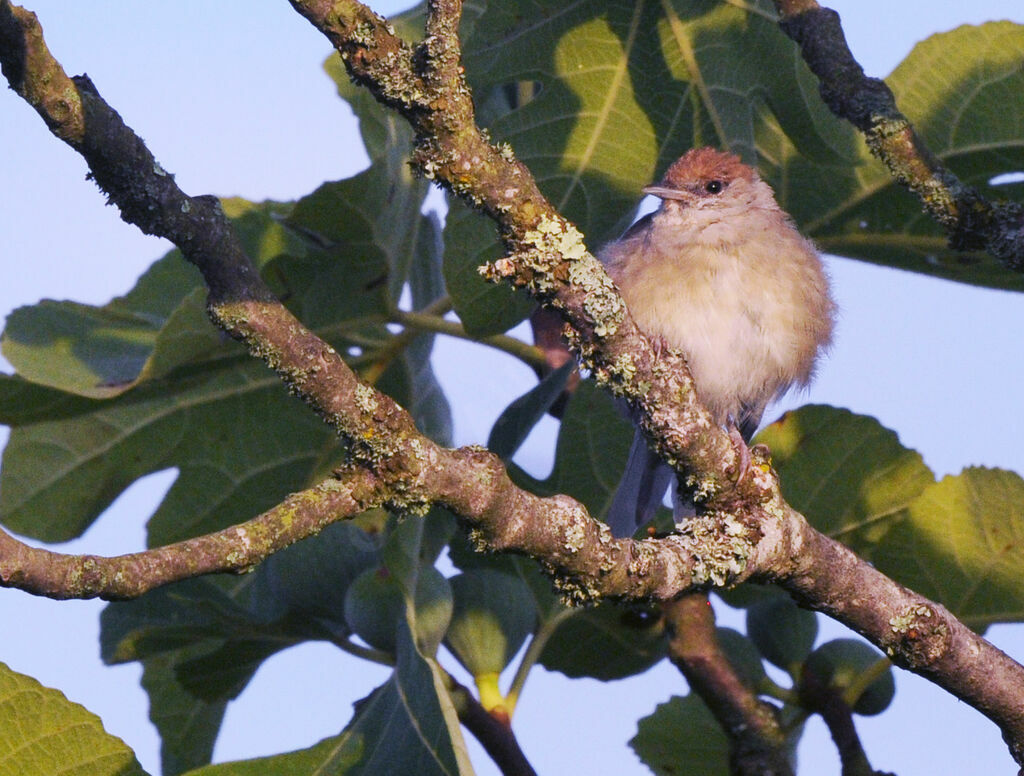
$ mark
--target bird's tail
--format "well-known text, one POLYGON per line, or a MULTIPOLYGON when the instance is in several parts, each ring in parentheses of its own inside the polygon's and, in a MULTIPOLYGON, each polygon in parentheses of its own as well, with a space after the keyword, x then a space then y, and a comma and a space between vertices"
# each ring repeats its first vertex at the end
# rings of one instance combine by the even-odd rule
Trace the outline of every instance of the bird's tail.
POLYGON ((631 537, 639 527, 647 523, 654 515, 675 477, 674 471, 658 457, 650 447, 643 433, 638 428, 635 433, 624 473, 605 519, 615 537, 631 537))

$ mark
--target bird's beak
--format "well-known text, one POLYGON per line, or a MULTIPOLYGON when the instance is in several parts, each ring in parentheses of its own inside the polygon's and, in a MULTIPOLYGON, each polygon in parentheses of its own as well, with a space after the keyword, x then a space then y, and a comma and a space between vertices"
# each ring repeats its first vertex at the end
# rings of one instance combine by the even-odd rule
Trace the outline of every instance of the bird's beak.
POLYGON ((655 196, 662 199, 677 200, 684 200, 688 199, 687 192, 678 189, 666 187, 661 185, 652 185, 642 188, 642 193, 655 196))

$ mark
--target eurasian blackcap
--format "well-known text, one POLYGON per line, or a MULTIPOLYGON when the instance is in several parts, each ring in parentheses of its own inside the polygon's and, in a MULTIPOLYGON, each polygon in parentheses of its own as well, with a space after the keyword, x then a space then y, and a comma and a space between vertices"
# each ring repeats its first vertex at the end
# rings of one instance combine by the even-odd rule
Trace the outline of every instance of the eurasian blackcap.
MULTIPOLYGON (((770 187, 734 155, 707 148, 691 150, 670 166, 661 182, 642 190, 661 199, 660 208, 636 222, 619 240, 604 247, 599 255, 618 287, 636 324, 649 336, 685 353, 698 396, 716 421, 747 441, 754 433, 767 404, 794 386, 805 386, 811 378, 817 356, 831 341, 835 309, 826 275, 814 246, 798 232, 789 216, 777 205, 770 187)), ((626 470, 606 520, 617 536, 628 536, 651 518, 675 475, 652 451, 639 429, 634 439, 626 470)), ((677 515, 687 514, 685 505, 677 500, 677 515)))

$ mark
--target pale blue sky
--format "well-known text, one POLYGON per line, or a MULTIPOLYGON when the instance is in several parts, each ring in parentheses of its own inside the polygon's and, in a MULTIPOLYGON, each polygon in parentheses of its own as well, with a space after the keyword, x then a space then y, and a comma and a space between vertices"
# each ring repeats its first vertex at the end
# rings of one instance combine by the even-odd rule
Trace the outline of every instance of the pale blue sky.
MULTIPOLYGON (((236 4, 105 2, 26 1, 42 22, 49 45, 71 74, 85 71, 187 192, 285 199, 306 194, 322 181, 350 175, 365 164, 350 113, 319 68, 329 46, 284 0, 236 4)), ((1018 389, 1024 377, 1020 295, 971 288, 844 260, 831 260, 830 267, 842 312, 836 345, 805 401, 832 403, 880 418, 941 475, 975 463, 1024 471, 1018 389)), ((43 297, 100 303, 129 289, 140 272, 168 246, 124 224, 85 176, 83 160, 50 135, 36 115, 11 91, 0 92, 0 232, 3 242, 0 314, 43 297)), ((0 589, 0 659, 87 706, 133 747, 150 773, 159 773, 157 747, 135 665, 106 669, 98 661, 97 602, 51 602, 0 589)), ((635 732, 635 720, 686 686, 676 671, 664 663, 642 677, 616 683, 574 682, 540 671, 530 678, 515 723, 525 751, 541 773, 647 774, 624 744, 635 732), (553 733, 570 716, 580 733, 568 743, 553 733)), ((350 704, 384 679, 384 672, 323 645, 307 645, 274 657, 259 672, 242 698, 230 706, 215 758, 221 760, 300 748, 338 731, 350 716, 350 704)), ((874 767, 899 773, 1016 773, 996 728, 976 712, 918 678, 901 673, 893 712, 859 725, 874 767)), ((853 51, 871 75, 883 76, 924 36, 965 23, 1006 17, 1024 23, 1020 0, 976 0, 970 4, 916 0, 845 0, 837 2, 853 51)), ((480 368, 481 348, 441 339, 437 366, 456 407, 457 443, 484 442, 491 421, 506 402, 532 385, 532 374, 514 364, 480 368)), ((174 476, 164 472, 134 486, 69 551, 108 554, 142 548, 144 521, 174 476)), ((801 753, 805 774, 838 773, 837 757, 820 724, 811 723, 801 753)), ((552 423, 534 435, 520 456, 524 464, 540 471, 549 463, 552 423)), ((1024 627, 998 626, 988 636, 1024 661, 1024 627)), ((473 754, 480 773, 494 773, 483 755, 473 754)), ((386 14, 405 3, 376 4, 386 14)), ((829 624, 827 636, 845 631, 829 624)))

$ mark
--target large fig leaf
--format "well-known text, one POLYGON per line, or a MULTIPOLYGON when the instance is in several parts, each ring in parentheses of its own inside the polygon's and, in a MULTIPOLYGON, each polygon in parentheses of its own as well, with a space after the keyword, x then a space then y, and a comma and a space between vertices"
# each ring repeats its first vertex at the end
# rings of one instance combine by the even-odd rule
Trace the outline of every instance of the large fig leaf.
MULTIPOLYGON (((225 338, 205 319, 198 275, 173 251, 154 265, 129 294, 99 309, 71 303, 44 303, 12 315, 3 343, 19 375, 0 377, 0 421, 13 426, 0 475, 0 519, 15 532, 57 542, 79 535, 126 486, 149 472, 177 466, 180 475, 150 523, 149 542, 160 544, 216 529, 252 516, 323 475, 342 453, 337 439, 310 410, 288 396, 277 377, 225 338)), ((393 157, 408 150, 408 139, 395 131, 374 145, 375 165, 358 180, 326 185, 293 206, 229 200, 223 203, 249 253, 284 301, 358 367, 370 370, 378 385, 411 410, 425 432, 444 442, 450 434, 450 412, 428 362, 433 338, 427 335, 405 337, 398 348, 385 322, 407 286, 417 307, 441 297, 439 227, 435 218, 420 215, 424 184, 388 177, 405 166, 393 157)))
MULTIPOLYGON (((1007 97, 1024 90, 1024 26, 1004 21, 963 27, 933 36, 918 45, 886 80, 894 92, 898 103, 935 155, 964 181, 980 188, 988 197, 1021 196, 1021 186, 991 187, 988 182, 1000 175, 1024 170, 1024 109, 1018 100, 1007 97)), ((918 198, 902 189, 864 149, 860 166, 848 169, 808 170, 807 162, 790 155, 779 172, 787 181, 783 203, 823 251, 978 285, 1017 290, 1024 290, 1024 277, 999 265, 994 258, 982 252, 964 253, 948 250, 941 230, 922 210, 918 198)))
POLYGON ((145 772, 124 742, 105 731, 99 718, 78 704, 71 702, 60 691, 44 687, 36 679, 15 672, 0 662, 0 713, 4 722, 0 727, 0 773, 4 776, 50 776, 56 773, 86 773, 98 776, 144 776, 145 772))
MULTIPOLYGON (((479 4, 464 26, 467 72, 483 117, 496 140, 509 142, 536 177, 543 192, 598 245, 618 235, 631 218, 641 187, 654 179, 685 149, 703 144, 729 148, 759 167, 802 228, 829 252, 981 285, 1019 289, 1024 281, 988 257, 947 250, 941 229, 922 212, 919 200, 896 184, 851 126, 831 115, 819 98, 817 84, 794 44, 779 31, 772 4, 678 0, 667 3, 608 4, 594 1, 581 3, 517 2, 479 4)), ((937 155, 968 183, 984 186, 996 175, 1024 169, 1024 135, 1018 101, 1005 99, 1024 85, 1020 59, 1024 27, 1007 22, 963 28, 931 38, 918 46, 889 79, 900 105, 937 155)), ((492 333, 508 327, 526 312, 505 289, 489 289, 475 276, 474 267, 500 253, 494 229, 465 207, 453 206, 446 229, 446 277, 458 312, 471 331, 492 333)))
POLYGON ((651 715, 639 720, 637 733, 629 743, 641 760, 658 776, 726 776, 729 772, 729 743, 723 731, 699 697, 692 694, 684 697, 675 696, 658 706, 651 715))
POLYGON ((783 494, 817 529, 843 542, 870 559, 874 546, 903 515, 902 511, 935 479, 918 452, 902 447, 895 432, 885 428, 873 418, 853 414, 847 410, 818 405, 809 405, 788 413, 761 431, 755 441, 770 446, 774 466, 780 475, 783 494))
POLYGON ((390 679, 366 698, 356 703, 356 714, 341 734, 324 740, 307 749, 269 757, 209 766, 190 772, 188 776, 281 776, 312 773, 328 776, 376 776, 380 774, 414 774, 426 776, 469 776, 472 772, 450 700, 441 685, 441 673, 435 663, 417 652, 407 630, 400 644, 398 666, 390 679))
POLYGON ((944 604, 966 623, 981 631, 994 622, 1018 622, 1024 619, 1024 584, 1020 572, 1024 559, 1024 480, 1014 472, 993 469, 969 468, 955 476, 948 476, 930 486, 908 507, 905 518, 889 532, 874 553, 873 559, 879 569, 918 592, 944 604))
POLYGON ((940 602, 973 627, 982 629, 993 623, 1024 620, 1024 589, 1019 572, 1024 556, 1024 482, 1017 473, 973 467, 937 482, 917 452, 902 447, 895 435, 873 419, 826 406, 807 406, 782 417, 759 434, 756 441, 769 444, 786 499, 820 530, 848 544, 886 574, 922 594, 940 602))

